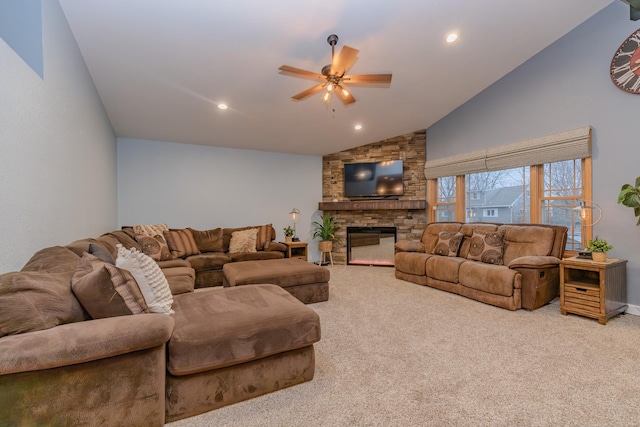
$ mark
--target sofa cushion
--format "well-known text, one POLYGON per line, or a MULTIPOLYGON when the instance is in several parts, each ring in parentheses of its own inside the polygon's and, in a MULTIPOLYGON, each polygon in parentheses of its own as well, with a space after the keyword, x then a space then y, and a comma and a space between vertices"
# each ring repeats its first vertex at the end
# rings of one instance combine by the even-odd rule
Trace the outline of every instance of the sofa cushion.
POLYGON ((79 262, 78 267, 72 279, 72 288, 73 292, 89 315, 94 319, 150 312, 136 281, 129 271, 117 267, 100 259, 93 255, 85 253, 79 262))
POLYGON ((69 249, 61 246, 54 246, 39 250, 30 258, 24 266, 21 271, 60 273, 70 273, 69 280, 77 268, 80 257, 69 249))
POLYGON ((188 229, 183 229, 179 230, 172 230, 164 231, 163 234, 173 258, 183 258, 192 255, 199 254, 200 252, 190 230, 188 229))
POLYGON ((458 255, 459 249, 463 239, 464 234, 460 232, 455 232, 441 231, 438 236, 437 242, 432 252, 434 254, 444 256, 455 257, 458 255))
POLYGON ((238 253, 249 253, 257 251, 256 246, 256 241, 258 229, 254 228, 238 231, 233 232, 232 235, 229 246, 229 254, 238 253))
POLYGON ((162 270, 168 282, 172 295, 176 295, 184 293, 193 292, 195 285, 195 280, 196 274, 194 269, 190 267, 174 267, 162 270))
POLYGON ((223 243, 223 232, 222 228, 218 228, 209 230, 201 231, 189 228, 193 236, 197 246, 200 252, 224 252, 223 243))
POLYGON ((116 266, 128 270, 134 277, 140 289, 149 308, 149 312, 170 314, 173 312, 171 308, 173 299, 169 285, 166 278, 157 263, 148 256, 138 251, 134 248, 128 249, 124 249, 122 245, 118 245, 118 255, 116 259, 116 266))
POLYGON ((521 288, 521 275, 515 270, 509 269, 508 267, 477 262, 465 262, 460 266, 459 275, 459 283, 464 286, 488 293, 507 297, 513 295, 513 291, 514 287, 521 288))
POLYGON ((201 253, 201 254, 188 257, 187 260, 195 270, 197 272, 207 271, 214 270, 221 270, 223 267, 223 265, 231 261, 229 256, 223 253, 213 252, 207 253, 201 253))
POLYGON ((444 257, 435 255, 426 260, 426 275, 430 278, 442 281, 454 283, 458 283, 459 279, 459 269, 461 264, 467 262, 467 260, 459 257, 444 257))
POLYGON ((280 259, 284 258, 284 253, 276 251, 257 251, 259 252, 241 253, 230 253, 229 256, 231 262, 252 261, 257 260, 261 260, 280 259))
MULTIPOLYGON (((85 315, 81 305, 71 291, 71 279, 74 273, 70 271, 61 271, 61 265, 56 272, 40 271, 29 271, 13 272, 0 275, 0 336, 15 334, 47 329, 63 324, 77 322, 85 320, 85 315)), ((74 271, 78 263, 73 263, 74 271)))
POLYGON ((554 230, 550 228, 537 226, 515 226, 503 225, 498 230, 504 230, 505 234, 504 241, 504 263, 507 264, 517 258, 525 256, 548 256, 552 252, 555 235, 554 230))
POLYGON ((268 284, 226 288, 214 288, 188 294, 177 295, 175 299, 175 326, 172 338, 168 344, 168 356, 167 369, 173 375, 186 375, 243 363, 287 351, 305 347, 320 340, 321 334, 319 317, 316 312, 299 301, 279 286, 268 284))
POLYGON ((482 232, 478 230, 474 230, 469 243, 469 251, 466 258, 470 260, 480 261, 488 264, 503 265, 504 230, 486 232, 482 232))

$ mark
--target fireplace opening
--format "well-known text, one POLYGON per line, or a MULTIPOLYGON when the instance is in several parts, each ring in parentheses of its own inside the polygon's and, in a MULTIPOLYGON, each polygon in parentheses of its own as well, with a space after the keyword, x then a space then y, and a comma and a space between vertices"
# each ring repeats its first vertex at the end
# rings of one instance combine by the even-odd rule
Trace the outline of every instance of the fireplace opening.
POLYGON ((387 266, 394 267, 395 244, 397 238, 396 227, 347 227, 347 264, 354 265, 387 266))

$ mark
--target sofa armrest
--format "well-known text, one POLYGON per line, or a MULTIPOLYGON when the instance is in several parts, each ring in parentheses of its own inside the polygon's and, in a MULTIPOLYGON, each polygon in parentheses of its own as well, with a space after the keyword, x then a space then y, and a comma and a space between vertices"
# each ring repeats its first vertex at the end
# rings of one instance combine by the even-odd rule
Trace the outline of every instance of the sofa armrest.
POLYGON ((274 241, 273 240, 265 250, 266 251, 273 251, 286 252, 287 248, 284 244, 274 241))
POLYGON ((174 319, 166 314, 141 314, 91 320, 61 325, 50 329, 0 337, 0 375, 48 369, 83 363, 156 347, 167 342, 173 333, 174 319))
POLYGON ((396 242, 395 246, 396 252, 420 252, 425 253, 425 248, 423 243, 419 241, 402 240, 397 242, 396 242))
POLYGON ((525 256, 523 257, 515 258, 509 263, 508 267, 513 269, 524 268, 540 269, 541 268, 549 268, 559 266, 560 262, 558 258, 551 256, 525 256))

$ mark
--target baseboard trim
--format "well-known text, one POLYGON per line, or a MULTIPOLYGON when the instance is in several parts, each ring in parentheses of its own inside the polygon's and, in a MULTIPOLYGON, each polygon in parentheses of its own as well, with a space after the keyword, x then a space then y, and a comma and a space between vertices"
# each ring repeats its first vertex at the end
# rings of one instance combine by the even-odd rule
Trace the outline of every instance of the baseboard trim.
POLYGON ((632 305, 628 305, 628 307, 625 313, 628 314, 638 316, 640 316, 640 306, 632 305))

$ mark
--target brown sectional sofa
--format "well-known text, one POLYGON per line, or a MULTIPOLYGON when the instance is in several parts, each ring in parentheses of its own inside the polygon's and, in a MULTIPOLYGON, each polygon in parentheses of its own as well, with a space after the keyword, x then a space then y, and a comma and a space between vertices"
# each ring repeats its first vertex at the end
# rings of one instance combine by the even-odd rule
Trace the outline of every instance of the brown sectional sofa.
POLYGON ((397 278, 447 291, 510 310, 525 309, 532 310, 545 305, 558 295, 559 285, 559 263, 563 255, 567 239, 567 227, 539 224, 505 224, 439 222, 427 224, 419 241, 400 241, 396 243, 395 274, 397 278), (495 244, 502 256, 495 258, 490 255, 483 259, 479 254, 484 244, 476 245, 473 236, 477 238, 494 238, 502 244, 495 244), (468 259, 478 257, 482 260, 468 259))
MULTIPOLYGON (((206 289, 194 289, 199 273, 209 278, 217 276, 214 269, 193 270, 189 257, 158 262, 173 294, 173 315, 151 313, 92 319, 71 286, 82 260, 101 250, 116 258, 118 243, 126 248, 139 246, 129 230, 125 229, 63 245, 37 251, 20 271, 0 275, 0 425, 44 425, 157 426, 313 379, 315 363, 313 344, 321 339, 319 316, 279 286, 267 284, 229 288, 215 287, 205 280, 206 289)), ((233 255, 215 252, 214 257, 228 257, 227 263, 235 260, 233 255)))

